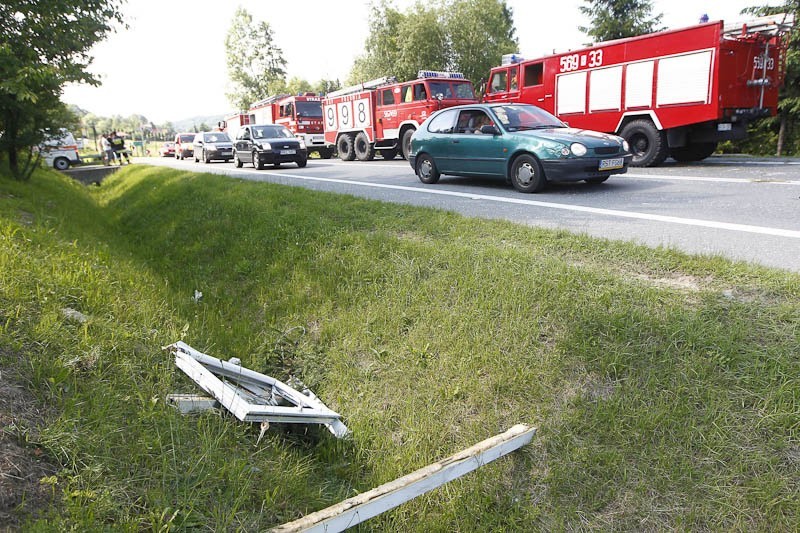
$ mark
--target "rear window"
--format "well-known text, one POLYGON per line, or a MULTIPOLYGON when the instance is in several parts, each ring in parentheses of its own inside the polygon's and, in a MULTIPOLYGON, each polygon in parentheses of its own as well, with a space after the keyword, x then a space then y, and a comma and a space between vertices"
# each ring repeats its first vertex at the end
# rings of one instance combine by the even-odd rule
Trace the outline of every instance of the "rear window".
POLYGON ((186 142, 190 143, 193 141, 194 137, 194 135, 180 135, 180 142, 182 143, 186 143, 186 142))
POLYGON ((227 134, 228 133, 220 132, 218 133, 214 133, 204 134, 203 139, 204 137, 204 142, 216 143, 219 142, 226 142, 230 141, 230 140, 227 134))

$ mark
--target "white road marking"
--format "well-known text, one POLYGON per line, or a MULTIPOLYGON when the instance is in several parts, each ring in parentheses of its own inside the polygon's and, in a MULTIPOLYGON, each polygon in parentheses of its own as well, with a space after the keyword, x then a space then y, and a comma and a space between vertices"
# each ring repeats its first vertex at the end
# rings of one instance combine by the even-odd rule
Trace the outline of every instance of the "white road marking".
MULTIPOLYGON (((762 234, 796 239, 800 239, 800 231, 742 224, 697 219, 591 207, 533 200, 510 197, 502 197, 444 190, 431 187, 415 187, 356 181, 343 179, 314 177, 307 175, 299 175, 277 172, 267 176, 278 176, 308 181, 343 184, 381 189, 397 190, 422 194, 438 195, 511 204, 523 205, 587 213, 616 217, 654 221, 700 227, 720 229, 748 233, 762 234)), ((255 171, 247 171, 250 173, 265 176, 262 172, 255 171)))

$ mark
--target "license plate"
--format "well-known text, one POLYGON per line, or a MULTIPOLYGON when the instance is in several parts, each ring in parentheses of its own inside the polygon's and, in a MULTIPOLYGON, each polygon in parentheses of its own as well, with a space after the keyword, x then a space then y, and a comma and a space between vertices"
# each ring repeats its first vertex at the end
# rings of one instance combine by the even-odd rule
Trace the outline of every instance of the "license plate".
POLYGON ((624 164, 624 158, 613 158, 611 159, 605 159, 600 161, 599 166, 599 170, 609 170, 623 168, 624 164))
POLYGON ((290 150, 280 150, 280 155, 294 155, 296 152, 296 150, 292 149, 288 149, 290 150))

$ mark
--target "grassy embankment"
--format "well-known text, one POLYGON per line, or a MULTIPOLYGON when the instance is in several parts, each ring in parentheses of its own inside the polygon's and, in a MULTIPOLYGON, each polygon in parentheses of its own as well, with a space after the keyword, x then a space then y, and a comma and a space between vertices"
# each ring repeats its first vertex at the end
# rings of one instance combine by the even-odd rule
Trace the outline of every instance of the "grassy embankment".
POLYGON ((800 523, 800 360, 800 275, 497 222, 471 220, 452 214, 174 170, 136 166, 123 169, 98 188, 83 188, 49 172, 38 173, 27 185, 0 178, 0 359, 54 414, 39 432, 15 429, 61 468, 47 480, 54 504, 26 526, 32 530, 163 530, 186 528, 263 530, 349 497, 437 460, 524 421, 540 428, 531 446, 369 522, 365 531, 493 531, 613 528, 642 529, 788 530, 800 523), (257 427, 222 415, 182 416, 163 403, 166 393, 197 391, 159 347, 180 339, 219 358, 240 357, 244 365, 280 378, 297 375, 346 420, 354 438, 342 443, 324 431, 302 435, 273 427, 256 446, 257 427), (76 309, 90 318, 84 324, 65 317, 62 308, 76 309))

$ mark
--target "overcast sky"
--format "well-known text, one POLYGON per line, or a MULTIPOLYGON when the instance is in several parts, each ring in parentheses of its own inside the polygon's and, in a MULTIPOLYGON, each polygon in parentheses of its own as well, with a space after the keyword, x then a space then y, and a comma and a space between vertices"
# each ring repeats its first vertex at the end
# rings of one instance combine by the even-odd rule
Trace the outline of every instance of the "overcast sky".
MULTIPOLYGON (((223 0, 129 0, 123 9, 129 29, 117 32, 93 49, 94 62, 90 70, 102 79, 101 87, 70 86, 65 89, 63 100, 101 116, 141 114, 157 124, 202 115, 225 114, 233 109, 225 97, 227 78, 225 60, 224 40, 236 6, 241 5, 257 19, 270 22, 276 43, 283 51, 287 64, 288 77, 301 77, 313 83, 320 79, 345 79, 356 56, 363 53, 368 30, 368 0, 304 0, 297 2, 266 0, 242 0, 237 3, 223 0)), ((529 58, 579 47, 589 39, 576 28, 587 25, 579 10, 584 0, 506 0, 513 12, 520 53, 529 58)), ((775 4, 775 0, 653 0, 654 14, 663 13, 663 25, 672 28, 694 25, 704 13, 712 20, 738 21, 741 9, 752 5, 775 4)), ((394 5, 404 12, 415 0, 395 0, 394 5)))

